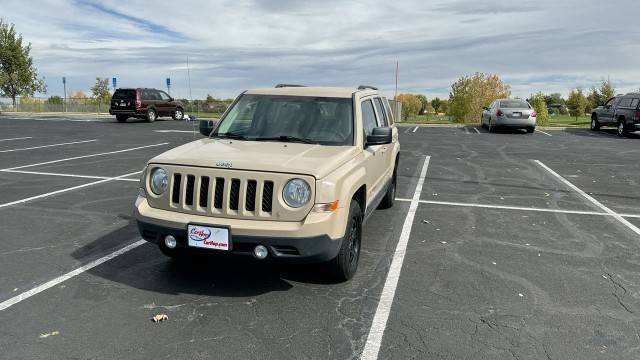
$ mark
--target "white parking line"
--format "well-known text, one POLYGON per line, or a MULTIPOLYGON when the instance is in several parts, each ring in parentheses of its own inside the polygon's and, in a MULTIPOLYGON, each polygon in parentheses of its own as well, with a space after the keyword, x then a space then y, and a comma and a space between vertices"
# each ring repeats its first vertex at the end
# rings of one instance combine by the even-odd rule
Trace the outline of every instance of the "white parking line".
POLYGON ((117 180, 120 178, 125 178, 137 174, 141 173, 143 171, 139 171, 130 173, 115 177, 111 178, 108 178, 93 182, 63 189, 55 191, 34 196, 27 198, 6 203, 0 205, 0 209, 11 206, 24 203, 43 198, 63 193, 104 183, 117 180))
POLYGON ((476 133, 481 134, 481 132, 475 127, 472 128, 474 129, 476 133))
POLYGON ((417 132, 417 131, 419 128, 417 125, 413 130, 412 132, 414 133, 417 132))
POLYGON ((372 323, 362 355, 361 359, 366 360, 372 360, 377 359, 394 297, 403 263, 410 234, 415 214, 419 204, 420 196, 425 179, 430 160, 430 156, 426 156, 408 212, 405 219, 397 246, 388 272, 382 292, 372 323))
POLYGON ((541 130, 537 129, 537 132, 539 132, 546 135, 551 137, 552 135, 548 133, 541 130))
POLYGON ((1 170, 14 170, 43 165, 45 165, 62 162, 74 160, 99 156, 109 155, 114 154, 132 151, 147 148, 167 145, 170 143, 166 142, 162 143, 137 147, 120 150, 108 152, 86 155, 73 157, 56 160, 49 161, 38 163, 26 165, 3 169, 1 170))
POLYGON ((76 276, 93 268, 130 251, 146 243, 146 240, 139 240, 135 242, 109 254, 105 256, 90 262, 78 268, 58 277, 11 298, 0 303, 0 311, 6 310, 8 308, 37 294, 76 276))
POLYGON ((98 140, 96 139, 92 139, 94 140, 89 140, 73 142, 62 143, 54 144, 24 148, 16 149, 4 150, 0 151, 0 153, 6 153, 10 152, 23 151, 36 149, 54 147, 68 145, 85 143, 94 142, 98 140))
POLYGON ((537 159, 533 161, 550 173, 567 186, 575 191, 586 199, 593 204, 612 216, 632 231, 638 235, 640 235, 640 229, 625 219, 619 214, 615 212, 598 201, 570 182, 550 168, 537 159))
POLYGON ((12 138, 4 139, 0 139, 0 142, 4 141, 8 141, 21 140, 32 139, 32 137, 21 137, 17 138, 12 138))
POLYGON ((195 131, 191 130, 154 130, 154 132, 163 133, 192 133, 195 131))
MULTIPOLYGON (((441 205, 465 207, 470 207, 494 209, 516 210, 521 211, 547 212, 556 213, 560 213, 582 215, 610 216, 614 216, 608 213, 602 212, 585 211, 575 210, 548 209, 544 208, 523 207, 496 205, 472 203, 464 203, 454 202, 438 201, 420 200, 420 204, 428 204, 441 205)), ((629 218, 640 218, 640 214, 617 214, 622 217, 629 218)), ((411 199, 401 198, 396 198, 395 201, 407 202, 411 202, 411 199)))
POLYGON ((138 179, 133 179, 117 178, 98 176, 83 175, 73 174, 56 173, 44 172, 28 171, 18 170, 0 170, 0 172, 11 173, 27 174, 48 176, 69 177, 75 178, 92 179, 111 179, 119 181, 123 181, 138 182, 138 179))

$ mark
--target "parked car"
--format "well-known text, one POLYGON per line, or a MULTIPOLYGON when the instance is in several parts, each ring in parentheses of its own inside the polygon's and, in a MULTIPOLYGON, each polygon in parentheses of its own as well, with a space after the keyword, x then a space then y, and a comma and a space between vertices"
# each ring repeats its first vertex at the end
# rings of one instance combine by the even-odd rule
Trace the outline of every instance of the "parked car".
POLYGON ((253 256, 257 259, 303 262, 327 262, 328 274, 340 282, 351 278, 356 271, 361 250, 362 226, 377 207, 388 208, 394 205, 400 145, 389 103, 376 88, 362 86, 357 89, 281 86, 275 88, 246 91, 237 98, 213 129, 213 122, 203 121, 199 130, 207 137, 173 149, 150 160, 142 175, 139 195, 135 205, 135 214, 140 232, 143 238, 158 245, 166 255, 183 259, 196 250, 212 253, 253 256))
POLYGON ((537 115, 534 109, 527 101, 519 99, 500 99, 492 102, 490 106, 484 108, 481 120, 481 126, 486 128, 491 132, 495 129, 500 127, 518 129, 525 129, 529 134, 535 131, 537 115))
POLYGON ((145 119, 150 122, 154 122, 159 117, 166 116, 170 116, 175 120, 182 120, 184 116, 184 108, 182 103, 174 99, 164 91, 148 88, 119 88, 114 93, 112 97, 109 113, 116 116, 117 122, 124 122, 129 118, 134 118, 145 119))
POLYGON ((628 94, 611 98, 604 104, 593 109, 591 117, 591 130, 595 131, 599 130, 602 126, 616 126, 618 136, 624 136, 631 132, 640 130, 640 93, 628 93, 628 94))

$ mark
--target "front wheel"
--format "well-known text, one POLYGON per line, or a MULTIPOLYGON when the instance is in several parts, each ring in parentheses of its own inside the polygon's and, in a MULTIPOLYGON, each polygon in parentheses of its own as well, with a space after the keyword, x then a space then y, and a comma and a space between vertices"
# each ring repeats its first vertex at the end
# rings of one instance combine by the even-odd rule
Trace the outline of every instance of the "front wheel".
POLYGON ((528 127, 526 130, 527 133, 534 133, 535 129, 535 127, 528 127))
POLYGON ((593 116, 592 116, 590 128, 593 131, 597 131, 600 129, 600 125, 597 119, 597 116, 595 115, 593 116))
POLYGON ((361 245, 362 229, 362 212, 360 206, 357 201, 351 199, 347 224, 344 237, 337 256, 327 264, 333 279, 339 282, 343 282, 349 280, 355 275, 358 265, 361 245))
POLYGON ((184 113, 183 109, 179 108, 177 108, 174 112, 173 117, 172 115, 173 120, 177 120, 178 121, 183 119, 184 117, 184 113))

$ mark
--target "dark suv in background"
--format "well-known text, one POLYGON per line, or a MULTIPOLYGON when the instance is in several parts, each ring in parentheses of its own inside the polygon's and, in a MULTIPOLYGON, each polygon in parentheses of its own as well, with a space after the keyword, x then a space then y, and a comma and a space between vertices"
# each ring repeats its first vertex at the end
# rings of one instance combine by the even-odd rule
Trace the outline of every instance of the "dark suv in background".
POLYGON ((596 108, 592 111, 591 122, 591 129, 595 131, 600 129, 601 126, 616 126, 618 136, 624 136, 631 132, 640 130, 640 93, 629 93, 625 95, 621 95, 611 98, 604 104, 596 108))
POLYGON ((149 122, 155 121, 158 117, 165 116, 170 116, 175 120, 182 120, 184 116, 184 108, 182 103, 174 99, 165 92, 160 90, 148 88, 118 88, 112 96, 109 114, 115 115, 118 122, 124 122, 129 118, 136 118, 145 119, 149 122))

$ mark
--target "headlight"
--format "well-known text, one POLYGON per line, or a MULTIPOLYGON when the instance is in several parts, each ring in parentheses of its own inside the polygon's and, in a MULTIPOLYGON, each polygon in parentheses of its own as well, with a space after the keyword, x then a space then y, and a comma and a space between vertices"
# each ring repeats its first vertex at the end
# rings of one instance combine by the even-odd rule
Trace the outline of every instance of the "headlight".
POLYGON ((311 190, 309 184, 305 181, 301 179, 293 179, 288 181, 283 190, 283 198, 286 204, 294 208, 299 208, 309 202, 311 195, 311 190))
POLYGON ((152 170, 150 182, 150 187, 152 192, 157 195, 161 195, 167 190, 168 184, 168 178, 167 174, 165 170, 161 168, 156 168, 152 170))

